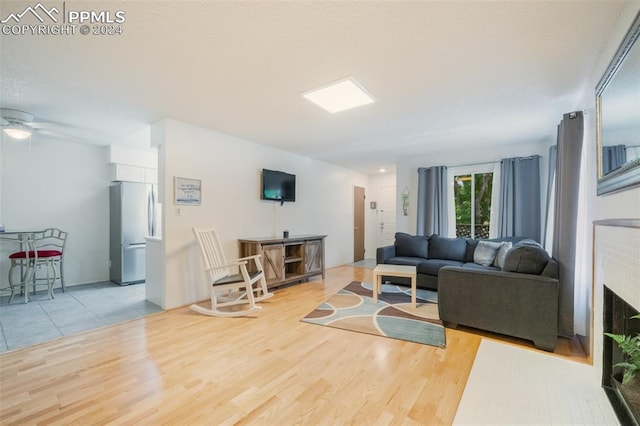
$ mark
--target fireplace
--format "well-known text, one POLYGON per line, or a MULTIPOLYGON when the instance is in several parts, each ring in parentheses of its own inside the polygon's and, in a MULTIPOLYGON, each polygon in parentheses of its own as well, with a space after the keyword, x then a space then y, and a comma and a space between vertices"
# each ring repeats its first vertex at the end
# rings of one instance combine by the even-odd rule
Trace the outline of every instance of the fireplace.
MULTIPOLYGON (((622 374, 622 369, 613 365, 625 361, 624 353, 611 338, 605 337, 603 343, 603 355, 602 384, 621 424, 640 425, 640 387, 621 386, 622 374)), ((640 320, 629 318, 640 313, 605 285, 603 297, 603 329, 609 333, 634 336, 640 333, 640 320)))
POLYGON ((591 346, 591 354, 596 374, 594 378, 598 380, 609 398, 621 424, 640 425, 640 408, 629 402, 635 394, 640 394, 640 389, 629 391, 626 386, 619 386, 621 368, 612 366, 625 360, 624 355, 616 342, 603 333, 609 333, 634 336, 640 331, 640 319, 629 319, 640 311, 640 239, 640 219, 613 220, 594 221, 593 258, 593 316, 591 346))

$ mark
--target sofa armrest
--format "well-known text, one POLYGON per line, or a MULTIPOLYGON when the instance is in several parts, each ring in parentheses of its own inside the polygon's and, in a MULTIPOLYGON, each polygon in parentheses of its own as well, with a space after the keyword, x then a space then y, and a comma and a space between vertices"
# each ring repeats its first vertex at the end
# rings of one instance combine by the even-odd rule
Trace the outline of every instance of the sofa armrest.
POLYGON ((557 321, 559 284, 557 279, 544 276, 500 271, 471 269, 458 267, 444 267, 439 271, 438 284, 438 306, 441 320, 453 324, 459 324, 534 341, 536 347, 550 351, 555 348, 558 331, 557 321))
POLYGON ((376 263, 379 264, 383 264, 389 259, 396 256, 396 252, 395 245, 389 245, 391 246, 386 246, 377 248, 376 253, 376 263))

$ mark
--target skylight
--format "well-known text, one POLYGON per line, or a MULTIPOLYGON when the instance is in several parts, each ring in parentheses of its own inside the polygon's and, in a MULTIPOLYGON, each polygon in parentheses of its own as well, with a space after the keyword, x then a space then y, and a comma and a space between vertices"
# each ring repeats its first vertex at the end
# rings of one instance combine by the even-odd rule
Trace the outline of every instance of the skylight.
POLYGON ((347 78, 301 94, 307 99, 322 108, 331 113, 335 113, 375 102, 372 96, 353 78, 347 78))

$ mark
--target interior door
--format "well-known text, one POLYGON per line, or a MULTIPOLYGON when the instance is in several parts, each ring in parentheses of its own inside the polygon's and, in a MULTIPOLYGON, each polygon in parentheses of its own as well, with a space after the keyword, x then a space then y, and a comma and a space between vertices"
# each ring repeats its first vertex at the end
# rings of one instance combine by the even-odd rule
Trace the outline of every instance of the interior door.
POLYGON ((379 227, 378 240, 378 247, 381 247, 393 244, 395 240, 396 224, 396 190, 395 186, 379 187, 378 216, 379 227))
POLYGON ((354 262, 364 260, 365 250, 364 226, 365 222, 364 218, 365 204, 365 192, 364 188, 355 186, 354 189, 354 262))

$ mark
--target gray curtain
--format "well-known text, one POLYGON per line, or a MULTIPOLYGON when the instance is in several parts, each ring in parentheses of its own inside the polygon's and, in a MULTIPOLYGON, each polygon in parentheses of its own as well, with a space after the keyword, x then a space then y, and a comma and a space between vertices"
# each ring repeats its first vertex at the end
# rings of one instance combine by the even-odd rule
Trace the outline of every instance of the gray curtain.
POLYGON ((626 161, 626 145, 616 145, 614 146, 607 146, 603 147, 602 158, 603 174, 607 174, 621 167, 626 161))
POLYGON ((444 166, 438 166, 427 168, 418 168, 418 175, 417 230, 417 235, 430 235, 434 233, 446 236, 448 231, 447 198, 447 168, 444 166))
POLYGON ((519 236, 541 241, 540 192, 540 175, 539 164, 540 156, 506 158, 501 161, 501 178, 498 224, 498 233, 499 237, 519 236))
POLYGON ((582 111, 563 114, 563 118, 558 127, 557 156, 553 250, 553 254, 559 265, 559 279, 560 285, 558 326, 560 335, 570 337, 574 336, 574 293, 577 217, 579 197, 580 171, 583 140, 584 119, 582 111))
POLYGON ((555 182, 557 154, 557 145, 552 145, 549 150, 549 163, 548 168, 547 191, 546 203, 545 224, 542 241, 542 245, 546 248, 549 242, 546 239, 549 227, 553 225, 553 220, 551 216, 551 207, 555 201, 551 198, 555 182))

